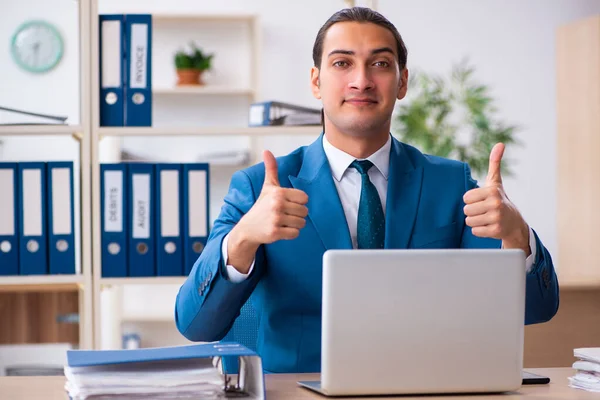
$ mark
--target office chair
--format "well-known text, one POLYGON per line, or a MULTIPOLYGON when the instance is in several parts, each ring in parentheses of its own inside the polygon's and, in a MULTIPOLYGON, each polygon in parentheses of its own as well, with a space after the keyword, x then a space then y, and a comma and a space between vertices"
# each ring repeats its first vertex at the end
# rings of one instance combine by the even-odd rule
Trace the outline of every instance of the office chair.
MULTIPOLYGON (((237 317, 229 331, 223 339, 222 342, 236 342, 254 351, 257 349, 258 330, 260 321, 260 314, 253 304, 253 296, 252 295, 242 307, 240 311, 240 315, 237 317)), ((238 361, 237 357, 223 357, 223 370, 228 374, 238 374, 238 361)))

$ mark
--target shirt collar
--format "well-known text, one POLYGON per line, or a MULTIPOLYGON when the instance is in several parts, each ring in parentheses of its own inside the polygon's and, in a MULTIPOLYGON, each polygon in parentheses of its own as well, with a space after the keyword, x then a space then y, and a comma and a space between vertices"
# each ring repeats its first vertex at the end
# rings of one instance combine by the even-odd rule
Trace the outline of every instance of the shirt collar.
MULTIPOLYGON (((323 145, 324 151, 330 165, 331 170, 334 177, 338 182, 342 179, 345 172, 355 159, 353 156, 333 146, 327 139, 325 135, 323 135, 323 145)), ((367 160, 371 161, 384 177, 387 181, 388 177, 389 167, 389 160, 391 148, 391 135, 389 135, 386 143, 377 151, 367 158, 367 160)))

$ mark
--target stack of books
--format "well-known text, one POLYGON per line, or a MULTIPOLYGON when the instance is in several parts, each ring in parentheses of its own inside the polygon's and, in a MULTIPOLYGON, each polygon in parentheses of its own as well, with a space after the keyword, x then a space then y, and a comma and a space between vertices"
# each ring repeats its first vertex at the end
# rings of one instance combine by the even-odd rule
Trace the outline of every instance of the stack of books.
POLYGON ((573 369, 575 369, 576 373, 573 377, 569 377, 569 386, 573 388, 586 390, 593 392, 600 392, 600 348, 580 348, 574 350, 574 355, 578 360, 573 365, 573 369))
POLYGON ((154 399, 163 399, 184 398, 221 399, 233 396, 248 399, 264 399, 264 384, 261 360, 256 353, 236 343, 210 343, 194 345, 126 350, 67 350, 67 364, 64 368, 66 379, 65 389, 72 400, 133 398, 154 399), (232 377, 222 372, 220 365, 223 356, 238 356, 240 363, 240 375, 232 384, 232 377))

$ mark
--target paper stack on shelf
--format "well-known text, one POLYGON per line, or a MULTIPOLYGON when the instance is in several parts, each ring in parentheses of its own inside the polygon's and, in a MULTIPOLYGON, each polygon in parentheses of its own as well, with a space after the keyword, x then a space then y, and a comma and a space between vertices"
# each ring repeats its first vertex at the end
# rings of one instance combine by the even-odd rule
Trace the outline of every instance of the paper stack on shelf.
POLYGON ((233 396, 249 399, 264 399, 264 390, 262 366, 260 359, 255 353, 236 343, 209 343, 194 345, 126 350, 72 350, 67 352, 68 363, 64 369, 67 380, 65 388, 72 400, 133 398, 154 399, 197 399, 221 399, 233 396), (219 366, 222 356, 239 356, 242 367, 241 376, 235 386, 231 385, 231 377, 224 374, 219 366))
POLYGON ((250 149, 234 149, 232 150, 219 152, 217 151, 200 153, 197 157, 196 162, 207 163, 213 166, 217 165, 222 166, 233 166, 235 167, 244 166, 250 163, 251 158, 250 149))
POLYGON ((569 377, 569 386, 573 388, 586 390, 593 392, 600 392, 600 348, 580 348, 574 350, 574 356, 579 359, 573 364, 573 368, 577 371, 573 377, 569 377))

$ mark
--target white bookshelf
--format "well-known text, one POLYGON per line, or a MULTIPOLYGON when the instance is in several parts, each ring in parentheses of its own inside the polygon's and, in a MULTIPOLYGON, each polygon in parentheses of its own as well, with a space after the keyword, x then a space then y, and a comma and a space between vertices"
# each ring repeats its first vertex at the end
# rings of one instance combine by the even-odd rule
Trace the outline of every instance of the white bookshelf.
POLYGON ((0 136, 77 136, 82 135, 84 131, 83 126, 79 125, 0 125, 0 136))
POLYGON ((301 136, 312 135, 316 138, 321 132, 321 126, 276 126, 254 127, 238 127, 217 126, 213 127, 126 127, 122 128, 104 127, 98 128, 97 132, 101 137, 108 136, 209 136, 244 136, 249 137, 278 136, 301 136))
POLYGON ((121 319, 122 323, 165 323, 174 324, 174 320, 173 313, 147 313, 139 312, 137 311, 133 313, 125 313, 121 315, 121 319))
MULTIPOLYGON (((172 311, 174 307, 173 290, 182 284, 187 277, 106 278, 102 276, 101 266, 100 149, 100 142, 106 138, 151 138, 155 137, 170 138, 200 137, 209 140, 221 137, 240 137, 249 139, 251 157, 260 147, 262 137, 311 136, 317 137, 321 132, 321 126, 279 126, 251 127, 234 125, 225 118, 219 119, 224 123, 184 124, 180 126, 165 126, 155 121, 153 127, 101 127, 99 119, 99 53, 98 0, 90 0, 90 44, 89 48, 90 74, 86 86, 90 90, 91 130, 90 142, 91 214, 94 322, 94 344, 97 349, 120 345, 122 324, 126 322, 174 322, 172 311), (148 299, 147 307, 127 310, 123 305, 123 293, 134 289, 141 296, 148 291, 152 292, 153 285, 160 296, 161 289, 167 289, 168 295, 164 300, 169 306, 162 304, 157 308, 152 306, 153 299, 148 299)), ((230 82, 224 77, 231 69, 217 70, 215 81, 206 80, 207 84, 200 86, 176 86, 166 60, 157 54, 166 55, 171 49, 169 45, 177 42, 174 36, 170 36, 161 43, 158 35, 153 32, 153 45, 158 47, 158 51, 153 51, 153 99, 154 103, 175 101, 186 102, 201 99, 211 101, 228 101, 238 98, 250 103, 259 99, 261 50, 260 19, 254 14, 210 14, 204 15, 188 14, 182 15, 158 13, 152 13, 153 30, 163 29, 168 35, 174 35, 182 29, 190 29, 197 33, 196 26, 206 29, 227 30, 231 29, 244 37, 247 42, 242 62, 234 67, 242 78, 230 82)), ((230 39, 229 43, 238 52, 238 44, 230 39)), ((225 49, 222 54, 233 49, 225 49)))
POLYGON ((178 14, 160 13, 153 12, 152 17, 153 30, 167 32, 163 43, 160 35, 154 35, 153 52, 152 58, 153 68, 153 94, 160 96, 169 95, 215 95, 224 96, 241 95, 254 100, 259 87, 259 75, 261 46, 260 27, 260 19, 258 15, 244 13, 204 14, 178 14), (225 44, 231 49, 221 48, 213 62, 214 70, 224 70, 225 74, 217 74, 213 76, 213 70, 207 70, 205 79, 207 83, 201 86, 176 87, 174 75, 170 81, 165 81, 165 77, 173 71, 172 64, 172 58, 176 49, 172 47, 176 41, 178 49, 182 49, 193 39, 204 50, 210 53, 211 45, 219 46, 225 44), (223 54, 228 52, 229 56, 236 55, 241 58, 241 63, 223 63, 217 66, 223 54), (216 29, 221 31, 207 35, 201 35, 208 30, 216 29), (191 36, 180 36, 182 30, 195 33, 191 36), (249 47, 244 49, 243 44, 248 39, 249 47), (236 35, 236 40, 231 40, 231 34, 236 35), (248 66, 244 65, 248 61, 248 66))
POLYGON ((80 191, 74 194, 79 197, 80 209, 75 211, 80 213, 80 238, 76 245, 80 247, 80 270, 77 274, 61 275, 34 275, 0 276, 0 292, 34 292, 57 291, 78 291, 79 305, 79 339, 78 348, 85 349, 90 349, 94 347, 93 311, 93 295, 91 225, 91 183, 90 178, 91 155, 90 70, 90 51, 89 46, 91 35, 91 31, 89 23, 91 17, 89 1, 79 1, 78 6, 80 87, 79 100, 80 123, 76 125, 51 124, 47 125, 28 124, 18 125, 0 125, 0 137, 35 137, 58 138, 71 136, 79 142, 79 176, 73 177, 80 182, 80 191))
MULTIPOLYGON (((0 292, 78 291, 79 297, 79 347, 85 349, 101 347, 101 294, 103 290, 122 290, 125 286, 138 285, 150 286, 156 285, 176 287, 184 283, 186 277, 103 278, 101 273, 100 214, 100 143, 106 137, 243 137, 250 138, 251 151, 258 149, 261 137, 292 136, 318 136, 322 129, 317 126, 278 126, 252 127, 221 125, 215 126, 99 127, 99 61, 98 0, 79 1, 79 47, 80 91, 79 96, 80 122, 75 125, 54 124, 50 125, 0 125, 0 137, 34 137, 57 138, 71 137, 79 142, 79 157, 80 167, 75 178, 80 184, 79 196, 80 230, 80 271, 75 275, 0 276, 0 292)), ((251 33, 250 53, 252 57, 249 67, 249 85, 230 85, 216 84, 200 86, 159 86, 152 89, 156 98, 181 96, 187 99, 198 97, 242 97, 250 101, 256 101, 260 85, 259 62, 261 54, 259 20, 256 15, 246 14, 174 15, 169 14, 153 14, 153 24, 158 27, 170 24, 224 23, 247 24, 251 33)), ((156 314, 149 309, 147 313, 124 315, 117 311, 111 324, 118 329, 121 322, 130 321, 168 322, 173 317, 164 312, 156 314)), ((115 338, 119 337, 118 332, 113 332, 115 338)))
POLYGON ((254 92, 252 88, 246 87, 240 87, 221 85, 180 85, 182 86, 164 87, 156 87, 152 89, 153 95, 165 96, 166 95, 187 95, 204 96, 219 95, 228 96, 233 95, 254 96, 254 92))
MULTIPOLYGON (((105 138, 150 137, 207 137, 249 137, 250 153, 259 148, 259 142, 263 136, 310 135, 318 136, 321 127, 249 127, 227 124, 227 119, 221 119, 225 124, 192 124, 176 127, 155 123, 154 127, 101 127, 99 121, 99 95, 98 0, 90 0, 90 78, 87 84, 90 91, 91 129, 90 149, 92 229, 92 254, 94 297, 94 344, 96 348, 119 345, 123 322, 174 322, 172 312, 163 312, 167 309, 173 310, 173 291, 185 281, 186 277, 108 278, 102 277, 101 265, 100 210, 100 143, 105 138), (141 295, 154 286, 157 293, 168 288, 169 297, 164 299, 168 306, 161 303, 158 312, 152 306, 152 299, 147 299, 150 305, 142 310, 126 311, 123 306, 123 293, 134 289, 141 295), (109 296, 101 296, 104 291, 109 296)), ((260 84, 259 65, 261 54, 260 22, 256 15, 246 14, 214 14, 202 15, 188 14, 182 15, 153 13, 153 28, 167 33, 167 38, 160 42, 160 36, 153 33, 154 45, 159 47, 153 53, 153 94, 155 103, 177 101, 185 102, 200 99, 223 101, 227 104, 237 98, 249 103, 257 101, 260 84), (173 73, 164 57, 157 56, 168 54, 172 44, 177 42, 175 35, 185 28, 197 33, 196 25, 206 30, 215 28, 223 33, 231 31, 242 34, 246 44, 242 53, 243 61, 238 65, 225 65, 223 69, 218 68, 215 75, 206 78, 206 84, 202 86, 175 86, 173 73), (237 79, 228 80, 232 69, 237 79)), ((229 42, 220 42, 234 47, 223 49, 219 56, 232 51, 237 55, 239 44, 229 38, 229 42)))
POLYGON ((237 13, 224 13, 220 14, 214 13, 200 14, 190 13, 192 14, 158 13, 153 13, 153 24, 162 24, 173 23, 177 24, 184 23, 217 22, 219 23, 228 22, 246 22, 253 23, 257 18, 256 14, 237 13))
POLYGON ((183 284, 186 278, 184 277, 128 277, 124 278, 99 278, 99 285, 103 287, 110 286, 135 285, 156 285, 175 284, 179 285, 183 284))
MULTIPOLYGON (((0 292, 55 291, 79 291, 79 349, 100 348, 101 339, 102 290, 122 289, 127 286, 150 286, 155 285, 176 287, 185 281, 186 277, 103 278, 101 273, 100 210, 100 143, 104 138, 135 137, 250 137, 251 151, 260 148, 257 144, 262 137, 311 136, 317 137, 322 129, 317 126, 280 126, 252 127, 221 125, 216 126, 150 127, 99 127, 99 43, 98 0, 78 1, 79 53, 79 68, 80 72, 79 93, 80 122, 75 125, 0 125, 0 137, 32 137, 62 138, 72 136, 79 144, 79 157, 80 167, 75 180, 80 182, 79 198, 80 208, 80 272, 69 275, 0 276, 0 292)), ((204 98, 226 97, 227 101, 237 95, 248 101, 257 101, 261 78, 260 72, 261 48, 260 19, 254 14, 163 14, 153 14, 153 27, 186 26, 194 28, 194 24, 206 24, 211 27, 220 24, 245 24, 251 37, 249 46, 248 83, 217 84, 189 87, 163 85, 154 87, 153 92, 157 99, 165 97, 204 98)), ((153 313, 125 314, 125 320, 140 321, 171 321, 167 312, 153 313)), ((123 319, 120 311, 116 311, 113 325, 118 326, 123 319)))
POLYGON ((16 276, 4 276, 0 277, 0 292, 16 292, 39 291, 65 291, 85 289, 85 276, 82 274, 75 274, 71 275, 46 275, 16 276))

